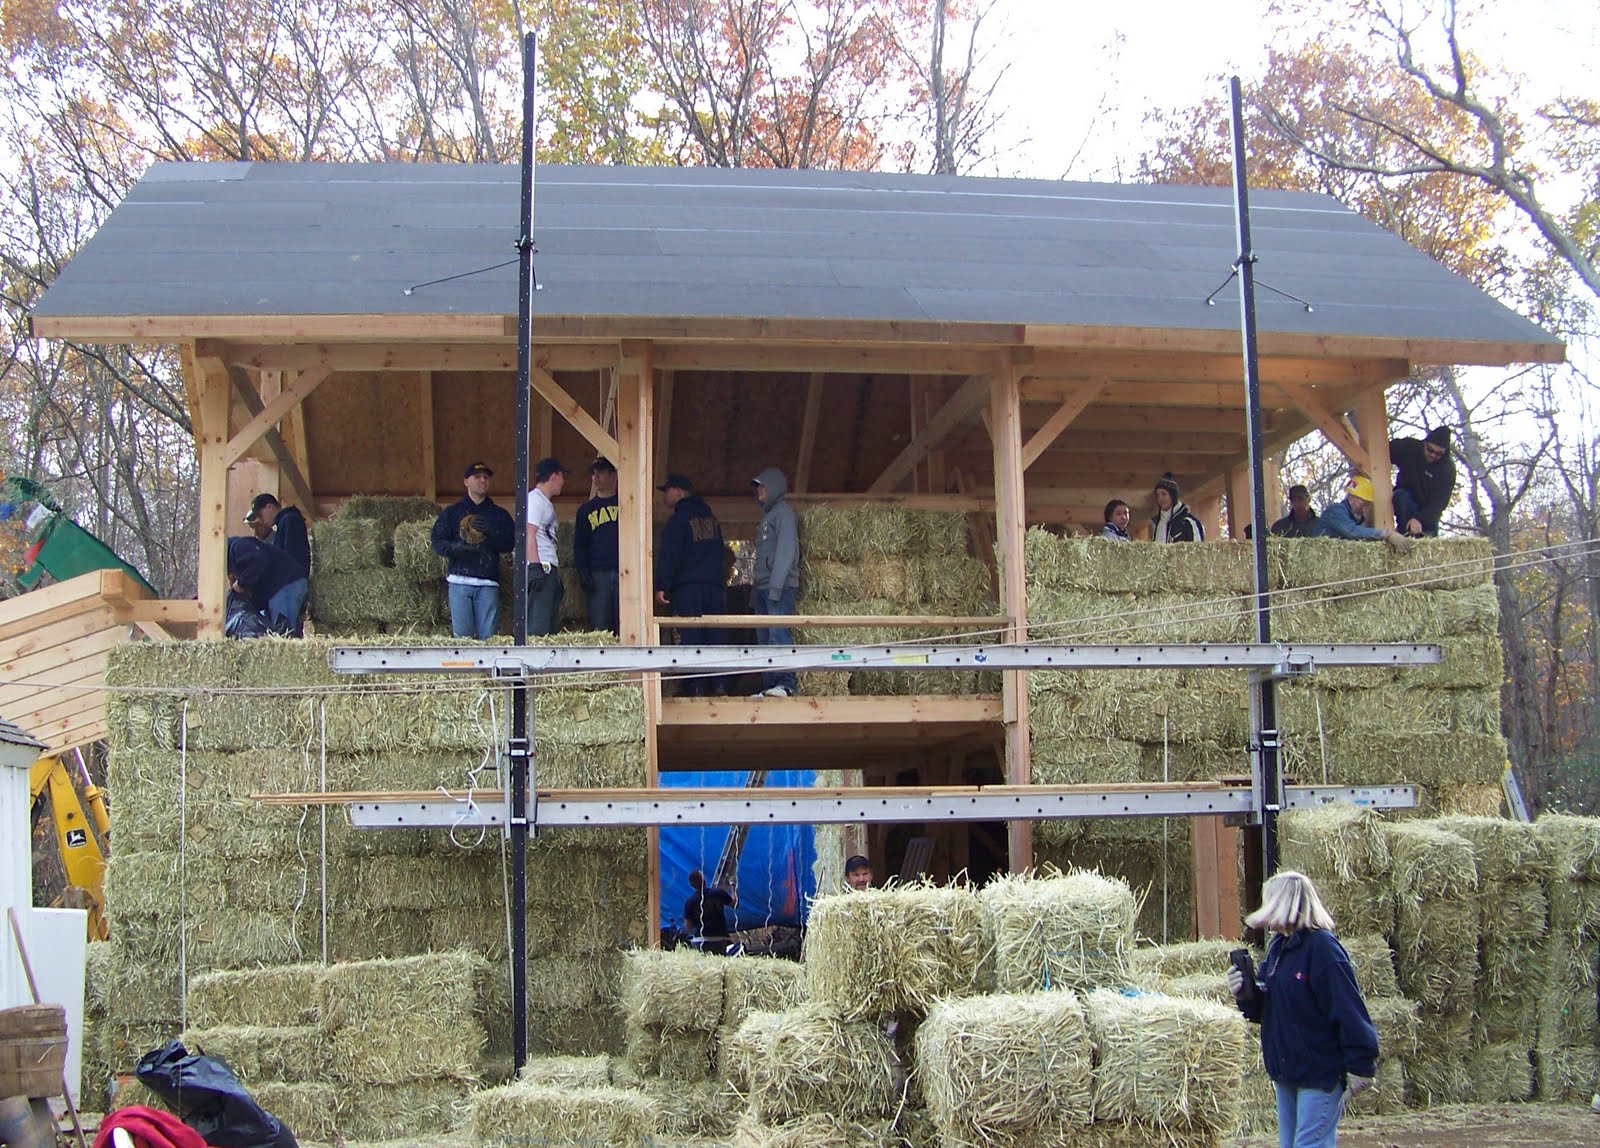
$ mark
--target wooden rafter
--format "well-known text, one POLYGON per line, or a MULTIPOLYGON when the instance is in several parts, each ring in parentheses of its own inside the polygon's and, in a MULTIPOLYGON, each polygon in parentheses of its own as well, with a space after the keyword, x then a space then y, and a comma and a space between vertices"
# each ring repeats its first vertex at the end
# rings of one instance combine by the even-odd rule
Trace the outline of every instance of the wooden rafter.
POLYGON ((605 430, 596 419, 583 408, 552 375, 536 366, 530 369, 530 380, 533 389, 593 446, 597 454, 616 461, 620 453, 617 438, 605 430))
POLYGON ((287 414, 299 406, 301 402, 328 378, 332 372, 325 368, 312 368, 300 372, 293 382, 284 387, 276 397, 264 402, 252 386, 247 390, 235 379, 235 386, 247 407, 258 407, 249 422, 230 438, 224 453, 225 464, 232 465, 252 446, 276 428, 287 414))
POLYGON ((919 462, 958 426, 981 409, 990 392, 991 380, 987 374, 977 374, 966 380, 929 420, 922 434, 902 451, 867 489, 869 493, 886 493, 892 491, 911 474, 919 462))
MULTIPOLYGON (((314 504, 314 496, 308 481, 279 431, 270 425, 260 436, 277 460, 282 476, 287 478, 301 504, 308 506, 314 504)), ((243 367, 226 367, 229 384, 252 416, 251 426, 263 420, 265 405, 243 367)), ((232 442, 224 442, 221 448, 223 470, 232 463, 227 457, 232 442)))
POLYGON ((1297 407, 1309 418, 1332 444, 1343 453, 1352 464, 1363 468, 1367 465, 1366 450, 1343 414, 1334 411, 1310 388, 1297 383, 1279 383, 1280 387, 1297 407))
POLYGON ((1024 470, 1031 466, 1069 425, 1102 394, 1106 383, 1092 381, 1081 384, 1076 393, 1065 399, 1039 430, 1021 447, 1021 465, 1024 470))
POLYGON ((824 376, 823 372, 813 372, 809 379, 796 464, 794 492, 803 493, 808 489, 821 405, 824 376))

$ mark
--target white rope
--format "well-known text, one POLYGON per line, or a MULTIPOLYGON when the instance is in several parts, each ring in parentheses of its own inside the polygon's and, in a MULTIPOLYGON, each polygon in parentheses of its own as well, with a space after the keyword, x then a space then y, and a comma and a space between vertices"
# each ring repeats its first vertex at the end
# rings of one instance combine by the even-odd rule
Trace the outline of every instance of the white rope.
MULTIPOLYGON (((303 959, 303 949, 298 938, 298 923, 299 913, 307 898, 309 883, 309 861, 304 850, 303 833, 310 811, 308 806, 302 805, 299 819, 296 825, 295 840, 295 851, 300 864, 300 888, 290 914, 290 942, 297 960, 303 959)), ((310 785, 310 749, 314 735, 308 730, 306 740, 302 748, 302 785, 310 785)), ((316 703, 308 698, 308 718, 314 718, 316 703)))
POLYGON ((1322 772, 1322 781, 1324 786, 1329 785, 1329 774, 1327 745, 1321 703, 1321 687, 1313 681, 1313 693, 1317 722, 1317 726, 1322 772))
MULTIPOLYGON (((1163 840, 1162 863, 1163 888, 1162 901, 1162 943, 1167 944, 1169 940, 1170 907, 1169 838, 1169 818, 1163 816, 1163 840)), ((1163 712, 1163 782, 1170 782, 1170 763, 1169 716, 1163 712)))
POLYGON ((187 990, 187 809, 187 717, 188 699, 184 700, 180 711, 179 834, 180 887, 179 892, 179 1007, 181 1028, 187 1028, 186 1004, 187 990))

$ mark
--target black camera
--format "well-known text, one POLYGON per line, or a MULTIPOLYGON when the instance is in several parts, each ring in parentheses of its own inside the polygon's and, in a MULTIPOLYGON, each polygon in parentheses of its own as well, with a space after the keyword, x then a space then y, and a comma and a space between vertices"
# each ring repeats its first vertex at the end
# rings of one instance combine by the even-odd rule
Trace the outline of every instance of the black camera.
POLYGON ((1244 977, 1244 988, 1238 996, 1239 1001, 1252 1001, 1258 992, 1257 987, 1254 962, 1248 949, 1238 948, 1230 951, 1229 958, 1231 966, 1238 969, 1244 977))

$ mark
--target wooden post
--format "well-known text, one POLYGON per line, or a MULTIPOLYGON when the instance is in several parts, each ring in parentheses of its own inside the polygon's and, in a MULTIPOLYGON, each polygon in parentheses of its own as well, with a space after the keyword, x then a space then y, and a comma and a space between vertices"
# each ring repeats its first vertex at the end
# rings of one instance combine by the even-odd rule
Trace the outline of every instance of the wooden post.
POLYGON ((1285 513, 1285 499, 1282 478, 1282 468, 1278 457, 1274 456, 1264 460, 1264 484, 1269 524, 1285 513))
MULTIPOLYGON (((1240 540, 1245 539, 1245 527, 1253 522, 1251 474, 1248 467, 1230 469, 1228 476, 1228 534, 1231 539, 1240 540)), ((1266 519, 1269 526, 1279 515, 1269 500, 1266 510, 1266 519)))
MULTIPOLYGON (((655 458, 652 442, 654 432, 652 347, 648 341, 625 341, 621 344, 617 381, 616 434, 618 452, 612 460, 618 469, 620 638, 624 645, 647 645, 656 641, 656 630, 652 622, 653 538, 652 490, 655 458)), ((646 787, 656 788, 659 778, 658 732, 661 712, 660 675, 643 674, 647 768, 646 787)), ((660 945, 660 849, 659 828, 647 829, 646 930, 651 948, 660 945)))
POLYGON ((432 371, 420 371, 418 377, 417 388, 421 443, 419 490, 422 497, 430 501, 437 501, 437 474, 432 371))
POLYGON ((1213 495, 1188 504, 1191 510, 1201 523, 1207 540, 1215 540, 1221 537, 1221 495, 1213 495))
POLYGON ((1194 866, 1194 919, 1197 939, 1223 938, 1232 939, 1240 936, 1240 915, 1237 830, 1227 826, 1223 816, 1196 816, 1190 818, 1194 866))
POLYGON ((1362 391, 1356 398, 1355 409, 1361 441, 1365 454, 1365 468, 1372 482, 1375 496, 1370 525, 1385 529, 1395 528, 1393 504, 1393 482, 1388 442, 1389 433, 1385 397, 1382 385, 1362 391))
MULTIPOLYGON (((1026 581, 1024 565, 1025 507, 1019 374, 1009 350, 1000 354, 990 386, 989 421, 993 443, 995 484, 997 559, 999 568, 1002 612, 1012 619, 1006 640, 1013 642, 1027 641, 1026 581)), ((1003 715, 1005 734, 1005 773, 1007 785, 1031 784, 1028 678, 1026 671, 1006 671, 1003 676, 1003 715)), ((1011 871, 1020 872, 1032 866, 1032 824, 1025 821, 1008 822, 1008 851, 1011 871)))
POLYGON ((222 638, 227 589, 226 568, 226 517, 228 468, 224 460, 229 438, 228 422, 232 388, 224 367, 220 373, 202 369, 191 343, 184 351, 183 362, 186 384, 198 394, 195 406, 202 420, 195 430, 200 479, 199 548, 197 579, 199 607, 197 638, 222 638))

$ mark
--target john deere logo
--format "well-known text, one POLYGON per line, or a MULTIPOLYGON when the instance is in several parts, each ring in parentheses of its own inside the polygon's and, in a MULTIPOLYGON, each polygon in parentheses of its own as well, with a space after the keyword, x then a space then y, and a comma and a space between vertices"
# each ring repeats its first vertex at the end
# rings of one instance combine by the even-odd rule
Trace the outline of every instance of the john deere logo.
POLYGON ((85 847, 87 843, 87 832, 82 829, 70 829, 66 831, 65 840, 66 847, 72 849, 85 847))

